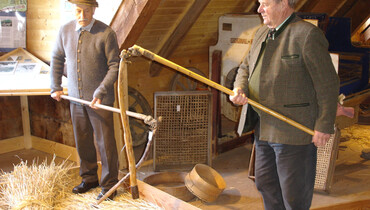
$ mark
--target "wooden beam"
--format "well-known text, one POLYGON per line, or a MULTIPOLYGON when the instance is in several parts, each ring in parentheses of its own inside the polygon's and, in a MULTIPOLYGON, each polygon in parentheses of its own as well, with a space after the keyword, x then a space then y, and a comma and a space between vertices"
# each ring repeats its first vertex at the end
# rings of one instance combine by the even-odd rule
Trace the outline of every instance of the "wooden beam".
POLYGON ((32 142, 32 149, 35 149, 50 154, 63 158, 77 163, 78 165, 80 161, 77 151, 75 147, 70 146, 60 143, 41 138, 35 136, 31 136, 32 142))
POLYGON ((336 10, 332 11, 330 14, 331 17, 342 17, 352 8, 355 3, 356 5, 357 0, 345 0, 342 4, 337 7, 336 10))
POLYGON ((309 0, 311 1, 307 1, 300 7, 299 11, 302 12, 312 12, 313 8, 314 9, 316 5, 317 4, 321 1, 319 0, 309 0))
POLYGON ((257 1, 245 1, 243 4, 242 8, 244 8, 243 11, 247 13, 249 12, 252 13, 257 13, 257 10, 259 6, 259 2, 258 4, 257 1))
MULTIPOLYGON (((178 45, 182 40, 198 18, 204 9, 208 4, 211 0, 195 0, 189 9, 175 29, 166 41, 164 45, 162 47, 157 54, 162 57, 167 58, 172 54, 178 45)), ((159 74, 162 67, 163 66, 155 62, 152 62, 150 68, 150 76, 154 77, 158 75, 159 74)))
MULTIPOLYGON (((212 121, 212 151, 212 155, 216 155, 218 150, 217 145, 218 147, 218 137, 222 134, 221 123, 220 91, 219 91, 215 89, 211 89, 212 95, 213 95, 212 100, 212 109, 213 107, 212 116, 213 120, 212 121)), ((217 82, 215 83, 220 83, 221 78, 222 64, 222 51, 220 50, 215 50, 212 54, 212 68, 211 73, 212 71, 211 77, 212 81, 217 82)))
POLYGON ((28 101, 28 96, 20 96, 21 103, 22 121, 23 131, 24 139, 24 143, 25 149, 31 149, 32 147, 31 133, 30 124, 29 110, 28 101))
POLYGON ((343 0, 340 2, 338 2, 337 6, 334 8, 333 9, 328 15, 330 16, 328 17, 332 17, 334 16, 335 18, 335 14, 349 1, 347 0, 343 0))
POLYGON ((308 0, 301 0, 297 2, 295 9, 297 11, 301 11, 301 8, 306 4, 308 0))
POLYGON ((367 200, 363 200, 350 202, 334 205, 325 207, 312 208, 312 210, 340 210, 344 209, 349 210, 368 209, 370 208, 370 199, 365 199, 367 200))
POLYGON ((200 210, 199 208, 181 200, 163 191, 159 190, 159 189, 139 180, 138 181, 138 182, 140 198, 147 201, 157 205, 162 208, 166 210, 170 210, 174 209, 179 210, 200 210))
POLYGON ((22 136, 18 136, 20 137, 16 137, 7 139, 2 139, 0 142, 0 154, 2 154, 14 151, 25 149, 24 144, 24 137, 22 136))
POLYGON ((351 22, 351 33, 356 29, 363 23, 366 18, 368 18, 369 13, 370 1, 368 0, 356 0, 354 3, 349 6, 347 11, 344 12, 343 16, 346 17, 350 17, 352 21, 351 22))
POLYGON ((118 10, 110 25, 117 35, 117 39, 121 50, 128 48, 135 44, 140 35, 151 18, 161 1, 162 0, 134 0, 136 1, 128 0, 123 1, 118 10))

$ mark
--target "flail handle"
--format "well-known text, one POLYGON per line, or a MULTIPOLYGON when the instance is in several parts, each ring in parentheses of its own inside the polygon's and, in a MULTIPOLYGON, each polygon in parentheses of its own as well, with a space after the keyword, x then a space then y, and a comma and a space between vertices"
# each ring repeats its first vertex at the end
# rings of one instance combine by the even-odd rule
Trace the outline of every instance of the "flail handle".
POLYGON ((122 123, 124 132, 124 140, 126 147, 126 151, 128 160, 130 177, 130 183, 132 198, 135 199, 139 198, 138 185, 137 186, 136 171, 135 158, 133 150, 132 141, 132 137, 130 129, 128 117, 126 114, 126 104, 124 99, 125 95, 125 86, 127 86, 127 65, 124 59, 122 57, 119 68, 118 85, 118 95, 121 118, 122 123))

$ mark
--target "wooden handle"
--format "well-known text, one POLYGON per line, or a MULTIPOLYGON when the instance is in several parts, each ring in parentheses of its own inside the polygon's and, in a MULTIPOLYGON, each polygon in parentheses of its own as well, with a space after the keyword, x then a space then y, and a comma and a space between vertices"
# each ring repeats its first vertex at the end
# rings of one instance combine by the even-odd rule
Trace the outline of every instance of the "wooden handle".
MULTIPOLYGON (((61 95, 61 99, 62 97, 63 99, 72 101, 91 106, 91 101, 87 101, 82 99, 80 99, 73 97, 65 95, 61 95)), ((94 104, 94 106, 96 106, 98 108, 113 112, 120 113, 121 113, 120 109, 108 106, 101 104, 94 104)))
POLYGON ((124 140, 126 147, 126 151, 128 160, 130 177, 130 183, 132 198, 135 199, 139 198, 138 186, 137 185, 136 175, 135 158, 133 150, 132 141, 131 131, 130 130, 128 116, 127 118, 126 111, 124 97, 124 86, 127 86, 127 81, 125 81, 127 70, 126 62, 121 58, 119 69, 118 84, 118 95, 121 118, 122 123, 124 132, 124 140))
MULTIPOLYGON (((133 117, 137 119, 143 120, 144 122, 145 123, 155 128, 157 125, 157 120, 152 118, 152 116, 134 112, 127 110, 126 111, 126 115, 130 117, 133 117), (150 118, 150 122, 149 120, 150 118)), ((61 95, 61 98, 72 101, 91 106, 91 101, 87 101, 82 99, 80 99, 66 95, 61 95)), ((96 104, 93 106, 95 106, 100 109, 104 109, 104 110, 113 112, 121 114, 121 110, 117 108, 108 106, 101 104, 96 104)), ((49 94, 50 96, 50 91, 49 94)))
MULTIPOLYGON (((164 58, 157 55, 152 52, 142 48, 136 45, 135 44, 132 48, 133 50, 138 52, 142 55, 152 60, 167 66, 186 75, 195 79, 227 94, 233 96, 234 92, 231 90, 202 76, 191 71, 172 62, 164 58)), ((250 99, 248 99, 248 103, 253 106, 279 119, 305 132, 311 135, 314 135, 314 131, 301 124, 298 123, 272 110, 250 99)))

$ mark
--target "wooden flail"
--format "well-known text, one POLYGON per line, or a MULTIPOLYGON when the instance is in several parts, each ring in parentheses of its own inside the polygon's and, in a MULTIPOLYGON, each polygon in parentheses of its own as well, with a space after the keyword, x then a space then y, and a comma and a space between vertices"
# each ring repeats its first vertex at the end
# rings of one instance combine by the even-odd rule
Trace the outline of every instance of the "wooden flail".
MULTIPOLYGON (((316 170, 317 175, 322 176, 322 178, 316 176, 315 189, 327 191, 330 189, 331 182, 335 164, 335 157, 337 153, 340 134, 340 130, 336 128, 334 134, 332 134, 330 139, 324 146, 318 147, 318 157, 322 157, 322 155, 328 154, 324 162, 318 159, 316 170), (330 150, 330 153, 326 152, 330 150)), ((143 56, 151 60, 155 61, 171 68, 184 74, 205 84, 232 96, 234 93, 233 91, 223 86, 208 79, 193 72, 151 52, 136 45, 135 45, 128 50, 132 55, 137 56, 143 56)), ((314 131, 301 124, 298 123, 248 98, 248 103, 253 106, 295 127, 311 135, 314 135, 314 131)), ((254 177, 254 151, 252 151, 250 166, 249 171, 250 172, 249 177, 253 179, 254 177)))
MULTIPOLYGON (((229 95, 234 95, 233 91, 225 87, 206 78, 172 62, 164 58, 157 55, 150 51, 135 45, 128 50, 133 55, 137 56, 141 55, 149 59, 157 62, 169 67, 186 75, 208 85, 209 86, 221 91, 229 95)), ((248 103, 253 106, 279 119, 305 132, 311 135, 314 135, 314 131, 301 124, 298 123, 260 104, 248 98, 248 103)))

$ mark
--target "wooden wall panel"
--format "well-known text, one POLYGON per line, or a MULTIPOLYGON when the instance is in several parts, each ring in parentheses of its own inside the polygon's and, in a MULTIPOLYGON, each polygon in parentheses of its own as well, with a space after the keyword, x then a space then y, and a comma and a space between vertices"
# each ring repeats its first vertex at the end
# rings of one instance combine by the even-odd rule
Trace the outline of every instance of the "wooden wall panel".
POLYGON ((4 96, 0 97, 0 106, 2 107, 0 110, 0 141, 4 139, 6 139, 23 135, 22 123, 21 108, 20 98, 19 97, 11 96, 4 96))
MULTIPOLYGON (((148 60, 143 57, 138 57, 140 58, 135 58, 128 68, 128 82, 130 86, 138 90, 144 96, 153 109, 154 97, 154 93, 158 91, 170 91, 170 84, 171 80, 177 72, 174 70, 166 67, 160 72, 159 76, 155 77, 151 77, 149 73, 149 68, 150 64, 149 60, 148 60)), ((182 66, 187 68, 192 67, 196 68, 200 70, 208 77, 208 54, 201 55, 197 55, 186 57, 171 59, 171 61, 182 66)))
POLYGON ((50 62, 50 53, 58 30, 60 26, 60 0, 28 0, 27 4, 28 8, 26 15, 27 19, 27 37, 26 41, 27 45, 27 50, 34 55, 42 60, 46 62, 50 62))

